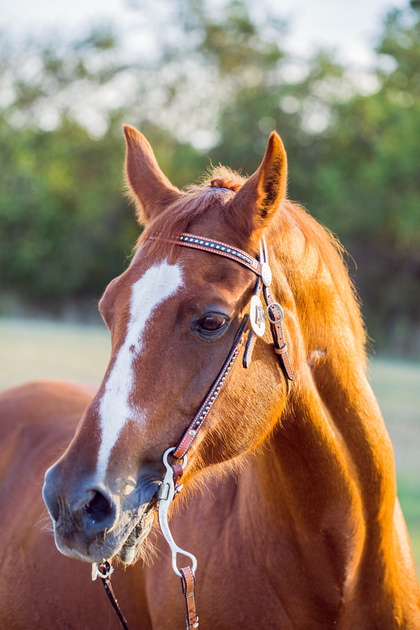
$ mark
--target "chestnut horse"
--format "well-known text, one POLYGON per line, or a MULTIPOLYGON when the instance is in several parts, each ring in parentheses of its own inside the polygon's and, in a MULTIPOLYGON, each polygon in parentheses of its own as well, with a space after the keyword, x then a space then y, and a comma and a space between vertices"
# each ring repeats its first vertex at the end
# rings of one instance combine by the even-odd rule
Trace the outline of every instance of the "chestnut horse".
MULTIPOLYGON (((110 363, 98 391, 66 383, 35 383, 1 394, 1 539, 3 548, 0 593, 0 626, 7 629, 118 628, 118 622, 98 582, 90 582, 89 567, 106 559, 114 562, 113 585, 130 628, 160 630, 185 627, 186 608, 179 581, 171 568, 170 549, 156 524, 158 510, 164 536, 176 550, 173 540, 197 557, 196 590, 200 628, 217 629, 249 628, 379 630, 420 629, 420 594, 406 529, 397 497, 392 447, 376 401, 366 377, 365 334, 358 305, 335 239, 301 208, 285 199, 287 168, 285 149, 277 133, 271 134, 261 166, 248 180, 220 167, 202 184, 182 193, 165 178, 144 136, 127 126, 126 178, 145 228, 129 268, 108 285, 99 307, 113 339, 110 363), (40 501, 43 476, 48 467, 43 493, 54 526, 57 551, 40 501), (168 529, 165 517, 183 466, 183 492, 174 500, 168 529)), ((184 579, 184 588, 193 595, 192 570, 184 579)))

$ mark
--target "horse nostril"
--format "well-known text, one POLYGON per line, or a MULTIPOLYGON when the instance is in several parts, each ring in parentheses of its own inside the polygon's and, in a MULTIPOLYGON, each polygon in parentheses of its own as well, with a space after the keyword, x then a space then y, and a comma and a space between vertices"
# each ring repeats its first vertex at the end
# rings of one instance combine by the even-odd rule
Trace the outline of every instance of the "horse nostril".
POLYGON ((92 520, 93 521, 103 521, 107 519, 111 516, 113 516, 114 510, 109 500, 100 492, 96 490, 92 490, 92 497, 89 501, 84 504, 84 509, 92 520))

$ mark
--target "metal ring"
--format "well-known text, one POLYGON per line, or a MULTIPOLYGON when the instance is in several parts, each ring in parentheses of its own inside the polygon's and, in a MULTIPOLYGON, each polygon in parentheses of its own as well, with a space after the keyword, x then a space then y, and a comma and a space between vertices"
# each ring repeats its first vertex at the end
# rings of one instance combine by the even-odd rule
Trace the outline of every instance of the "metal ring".
POLYGON ((92 581, 95 581, 98 576, 104 580, 108 579, 114 571, 114 567, 106 560, 102 561, 104 562, 98 563, 92 563, 92 581), (103 568, 104 572, 100 569, 103 568))
POLYGON ((283 310, 281 306, 278 302, 272 302, 268 304, 267 305, 267 316, 271 324, 277 324, 279 323, 283 320, 284 314, 283 310), (278 307, 280 314, 279 318, 275 319, 271 318, 269 310, 272 307, 278 307))
MULTIPOLYGON (((176 448, 174 447, 169 447, 164 453, 163 458, 163 462, 167 469, 171 468, 170 467, 170 465, 168 462, 168 458, 169 454, 170 454, 176 450, 176 448)), ((185 454, 184 457, 179 459, 182 459, 182 463, 181 465, 183 470, 184 470, 187 464, 187 457, 185 454)))

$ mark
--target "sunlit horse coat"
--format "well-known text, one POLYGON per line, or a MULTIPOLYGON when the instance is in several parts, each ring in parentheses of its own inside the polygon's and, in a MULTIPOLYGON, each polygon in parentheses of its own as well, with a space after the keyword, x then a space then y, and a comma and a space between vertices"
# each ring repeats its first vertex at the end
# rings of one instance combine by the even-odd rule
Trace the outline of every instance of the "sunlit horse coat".
POLYGON ((204 185, 180 193, 163 175, 145 138, 134 129, 126 126, 128 182, 146 228, 129 268, 108 285, 99 307, 113 339, 109 365, 98 391, 65 383, 37 383, 1 394, 0 518, 2 553, 0 593, 0 627, 9 629, 118 628, 118 624, 99 584, 90 582, 90 563, 110 558, 130 565, 116 570, 112 581, 130 628, 185 628, 185 609, 178 578, 172 573, 167 545, 154 529, 156 493, 164 473, 162 455, 168 447, 175 446, 205 397, 227 355, 255 290, 255 274, 234 261, 167 243, 183 232, 220 240, 258 257, 260 239, 265 235, 273 277, 271 292, 284 311, 283 328, 295 380, 290 388, 274 350, 269 328, 257 341, 249 368, 236 363, 188 454, 183 492, 170 522, 176 542, 196 555, 198 612, 202 629, 391 630, 420 628, 420 595, 404 520, 397 500, 393 452, 376 400, 366 379, 365 335, 357 302, 334 239, 299 207, 286 200, 286 155, 279 135, 272 133, 261 167, 247 180, 220 168, 204 185), (44 495, 54 525, 57 550, 46 520, 40 491, 47 468, 44 495), (150 556, 148 565, 136 559, 145 549, 150 556))

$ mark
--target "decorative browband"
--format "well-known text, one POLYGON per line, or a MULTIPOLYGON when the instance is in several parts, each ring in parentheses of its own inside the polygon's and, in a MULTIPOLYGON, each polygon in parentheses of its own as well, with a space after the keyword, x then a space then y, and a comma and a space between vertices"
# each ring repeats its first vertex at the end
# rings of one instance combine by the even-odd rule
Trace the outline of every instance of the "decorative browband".
POLYGON ((262 265, 253 257, 240 249, 214 239, 206 238, 191 234, 183 233, 175 238, 165 238, 158 235, 150 237, 153 240, 162 240, 179 245, 197 249, 211 253, 216 253, 233 260, 241 264, 260 276, 262 271, 262 265))

